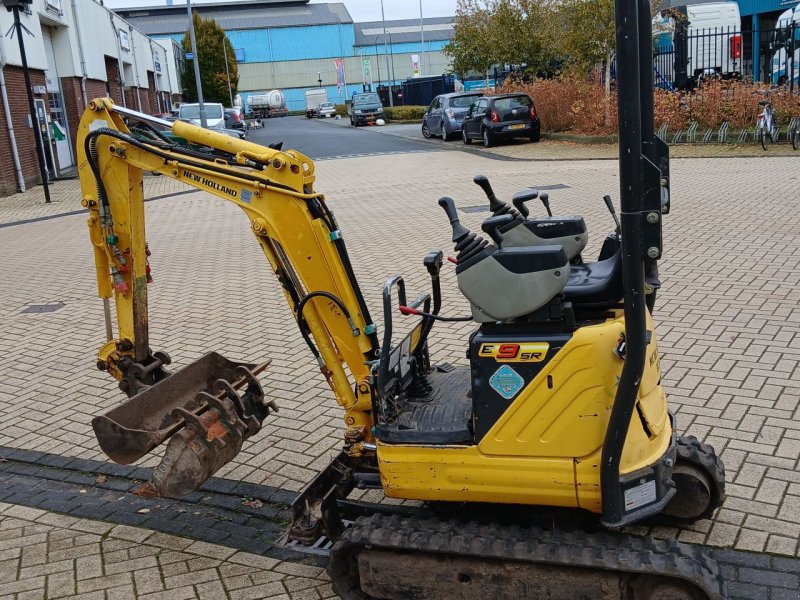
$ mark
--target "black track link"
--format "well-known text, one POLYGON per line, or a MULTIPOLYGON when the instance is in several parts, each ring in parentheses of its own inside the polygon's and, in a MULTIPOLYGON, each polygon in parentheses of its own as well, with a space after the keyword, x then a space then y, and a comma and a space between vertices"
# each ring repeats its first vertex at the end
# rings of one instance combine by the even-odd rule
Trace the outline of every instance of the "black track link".
POLYGON ((677 436, 677 462, 684 461, 690 463, 704 471, 708 475, 711 488, 711 501, 707 510, 694 520, 708 519, 723 502, 725 498, 725 474, 724 463, 716 454, 714 448, 710 445, 701 443, 695 436, 677 436))
MULTIPOLYGON (((357 519, 332 549, 328 570, 335 591, 345 600, 369 600, 370 596, 361 591, 358 572, 357 555, 365 548, 404 552, 418 552, 512 562, 533 563, 611 572, 622 572, 638 575, 648 575, 689 583, 708 600, 724 600, 727 596, 718 565, 696 547, 670 540, 662 540, 604 532, 596 534, 529 528, 453 520, 423 519, 375 514, 357 519)), ((398 580, 398 591, 402 593, 404 583, 398 580)))

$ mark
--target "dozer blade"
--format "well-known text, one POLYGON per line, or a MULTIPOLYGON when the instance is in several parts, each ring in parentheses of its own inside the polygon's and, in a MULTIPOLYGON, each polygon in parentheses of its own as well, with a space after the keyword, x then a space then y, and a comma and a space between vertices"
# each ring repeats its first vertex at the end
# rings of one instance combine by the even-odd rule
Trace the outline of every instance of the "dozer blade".
POLYGON ((263 389, 254 375, 266 369, 270 361, 257 365, 232 361, 212 352, 139 393, 106 413, 93 419, 92 424, 101 449, 115 462, 129 464, 139 459, 165 441, 170 439, 164 459, 154 471, 149 491, 151 495, 177 497, 191 492, 238 454, 244 440, 257 433, 270 410, 278 411, 273 401, 265 401, 263 389), (245 391, 240 395, 236 390, 243 387, 245 391))

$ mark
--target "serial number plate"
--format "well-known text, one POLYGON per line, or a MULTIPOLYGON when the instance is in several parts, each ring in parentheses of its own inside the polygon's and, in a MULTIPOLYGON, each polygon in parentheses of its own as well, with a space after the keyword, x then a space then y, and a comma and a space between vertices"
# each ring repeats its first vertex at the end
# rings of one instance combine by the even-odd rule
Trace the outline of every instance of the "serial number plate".
POLYGON ((509 129, 523 129, 527 126, 524 124, 515 124, 509 126, 509 129))

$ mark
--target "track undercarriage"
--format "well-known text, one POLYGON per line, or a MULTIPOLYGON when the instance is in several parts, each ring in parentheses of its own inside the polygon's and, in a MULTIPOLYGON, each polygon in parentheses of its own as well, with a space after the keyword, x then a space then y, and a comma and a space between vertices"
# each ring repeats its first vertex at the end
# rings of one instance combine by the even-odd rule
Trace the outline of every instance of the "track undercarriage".
MULTIPOLYGON (((595 516, 584 511, 536 507, 446 503, 388 505, 347 499, 355 488, 378 488, 377 473, 367 461, 354 462, 342 453, 294 502, 295 521, 288 537, 293 548, 330 553, 329 573, 335 590, 344 600, 445 598, 449 599, 646 600, 718 600, 727 596, 717 565, 696 547, 669 540, 659 540, 604 530, 595 516)), ((691 436, 679 437, 675 475, 677 493, 665 511, 653 518, 660 524, 682 525, 710 515, 724 500, 724 467, 711 448, 691 436)))

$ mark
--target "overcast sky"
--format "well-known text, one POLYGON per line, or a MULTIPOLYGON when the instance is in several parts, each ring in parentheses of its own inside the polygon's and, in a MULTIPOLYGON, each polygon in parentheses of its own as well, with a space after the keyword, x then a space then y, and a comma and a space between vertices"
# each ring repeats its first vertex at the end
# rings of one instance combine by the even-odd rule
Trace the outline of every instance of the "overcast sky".
MULTIPOLYGON (((345 4, 355 22, 381 20, 381 0, 339 0, 345 4)), ((420 0, 383 0, 386 20, 419 18, 420 0)), ((455 14, 456 0, 422 0, 423 16, 430 17, 451 16, 455 14)), ((105 0, 105 5, 111 8, 131 8, 165 4, 167 0, 105 0)), ((185 0, 174 0, 175 5, 183 4, 185 0)), ((201 4, 204 0, 193 0, 193 4, 201 4)), ((311 0, 312 3, 326 2, 326 0, 311 0)))

